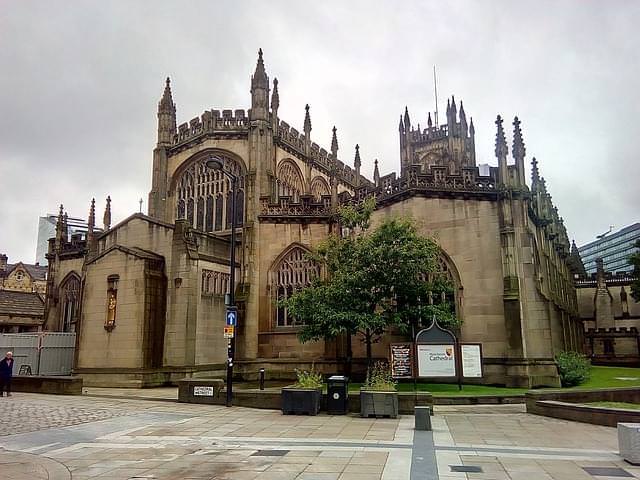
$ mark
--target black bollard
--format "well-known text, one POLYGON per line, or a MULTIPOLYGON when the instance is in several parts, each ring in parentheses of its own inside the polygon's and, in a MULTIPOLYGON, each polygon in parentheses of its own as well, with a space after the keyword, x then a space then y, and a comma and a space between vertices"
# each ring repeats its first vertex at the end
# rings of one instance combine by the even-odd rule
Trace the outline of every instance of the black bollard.
POLYGON ((265 374, 265 370, 264 368, 260 368, 259 373, 259 388, 260 390, 264 390, 265 374))

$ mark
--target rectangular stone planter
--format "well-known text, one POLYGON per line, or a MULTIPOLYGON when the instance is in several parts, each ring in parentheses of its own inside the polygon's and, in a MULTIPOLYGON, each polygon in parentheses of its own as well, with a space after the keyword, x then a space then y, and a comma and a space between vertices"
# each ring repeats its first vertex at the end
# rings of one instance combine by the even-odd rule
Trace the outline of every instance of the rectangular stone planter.
POLYGON ((633 465, 640 465, 640 423, 617 423, 618 440, 620 456, 633 465))
POLYGON ((397 392, 374 391, 360 390, 360 416, 366 418, 371 416, 378 417, 384 417, 397 418, 398 414, 398 396, 397 392))
POLYGON ((296 414, 317 415, 320 410, 320 404, 322 396, 322 393, 320 389, 283 388, 281 395, 281 406, 283 415, 292 414, 296 414))

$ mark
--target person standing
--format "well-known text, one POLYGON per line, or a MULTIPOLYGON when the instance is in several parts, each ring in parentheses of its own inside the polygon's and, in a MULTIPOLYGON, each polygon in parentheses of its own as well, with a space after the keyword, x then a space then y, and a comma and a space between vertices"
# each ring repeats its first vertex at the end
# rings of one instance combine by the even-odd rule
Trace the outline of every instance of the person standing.
POLYGON ((0 396, 3 396, 5 389, 7 393, 7 396, 11 396, 11 384, 13 364, 12 352, 7 352, 5 358, 0 361, 0 396))

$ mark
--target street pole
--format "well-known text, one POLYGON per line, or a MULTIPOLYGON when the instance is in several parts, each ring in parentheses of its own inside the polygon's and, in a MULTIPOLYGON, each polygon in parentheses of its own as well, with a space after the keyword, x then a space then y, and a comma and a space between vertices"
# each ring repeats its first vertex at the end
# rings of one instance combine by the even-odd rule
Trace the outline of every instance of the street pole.
MULTIPOLYGON (((236 206, 237 200, 237 176, 226 172, 231 180, 232 190, 232 199, 231 208, 232 212, 231 227, 230 260, 230 274, 229 299, 230 307, 235 309, 235 246, 235 234, 237 219, 236 206)), ((237 326, 235 326, 233 337, 229 339, 228 344, 227 384, 226 395, 226 406, 231 408, 232 404, 233 372, 233 366, 235 351, 235 339, 237 326)))

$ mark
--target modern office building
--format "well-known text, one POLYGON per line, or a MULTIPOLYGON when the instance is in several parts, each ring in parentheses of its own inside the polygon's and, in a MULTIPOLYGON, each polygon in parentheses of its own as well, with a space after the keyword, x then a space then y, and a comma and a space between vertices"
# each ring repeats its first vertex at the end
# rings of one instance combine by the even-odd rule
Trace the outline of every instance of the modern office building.
MULTIPOLYGON (((48 214, 45 216, 39 217, 38 228, 38 234, 36 252, 36 258, 35 262, 40 265, 47 266, 48 262, 45 256, 48 250, 48 239, 56 236, 56 224, 58 216, 55 214, 48 214)), ((87 223, 86 219, 68 217, 68 235, 70 236, 77 233, 81 233, 83 236, 86 235, 87 227, 87 223)))
POLYGON ((578 248, 587 274, 595 274, 597 270, 596 263, 596 258, 603 258, 604 271, 613 273, 620 272, 631 272, 632 268, 629 263, 629 256, 637 250, 636 243, 640 238, 640 223, 635 223, 616 232, 602 235, 596 240, 578 248))

